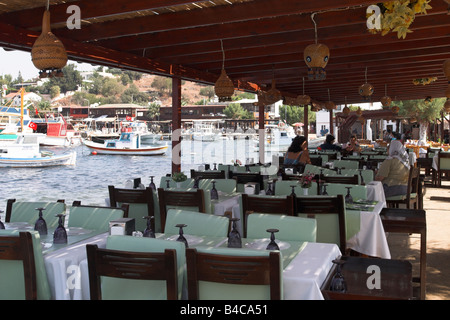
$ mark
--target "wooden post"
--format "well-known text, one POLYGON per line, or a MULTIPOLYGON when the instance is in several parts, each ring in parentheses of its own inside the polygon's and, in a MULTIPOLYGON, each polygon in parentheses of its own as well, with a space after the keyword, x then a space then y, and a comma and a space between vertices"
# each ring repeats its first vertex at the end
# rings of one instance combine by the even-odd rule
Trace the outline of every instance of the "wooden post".
POLYGON ((265 104, 261 103, 257 105, 259 106, 258 115, 259 125, 258 129, 259 135, 259 163, 264 164, 265 162, 265 113, 264 115, 265 108, 265 104))
MULTIPOLYGON (((330 134, 334 135, 334 131, 333 116, 333 111, 331 108, 329 111, 329 116, 330 130, 330 134)), ((316 130, 317 132, 317 127, 316 130)))
MULTIPOLYGON (((308 115, 309 111, 308 109, 308 105, 304 105, 304 120, 303 118, 304 126, 304 136, 306 139, 306 141, 308 141, 309 129, 308 130, 309 126, 308 115)), ((316 130, 317 132, 317 127, 316 130)))
POLYGON ((181 77, 173 77, 172 80, 172 173, 181 171, 181 77))

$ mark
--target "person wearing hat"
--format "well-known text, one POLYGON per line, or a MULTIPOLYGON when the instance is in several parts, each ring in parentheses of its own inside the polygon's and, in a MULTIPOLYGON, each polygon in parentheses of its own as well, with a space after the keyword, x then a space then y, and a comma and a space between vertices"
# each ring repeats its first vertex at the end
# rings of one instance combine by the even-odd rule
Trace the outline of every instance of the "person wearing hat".
POLYGON ((335 138, 332 134, 328 134, 326 137, 325 143, 321 144, 318 148, 320 149, 318 150, 330 150, 341 151, 342 149, 342 147, 338 145, 334 144, 335 138))

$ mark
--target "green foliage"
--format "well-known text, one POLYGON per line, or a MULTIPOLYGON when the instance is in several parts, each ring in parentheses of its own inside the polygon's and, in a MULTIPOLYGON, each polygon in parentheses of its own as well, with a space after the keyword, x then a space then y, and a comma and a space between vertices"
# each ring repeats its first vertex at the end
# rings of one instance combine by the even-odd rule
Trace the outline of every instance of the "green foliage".
POLYGON ((79 72, 75 68, 75 64, 67 64, 62 70, 65 76, 60 78, 56 77, 50 78, 48 82, 44 85, 46 92, 50 92, 50 89, 54 86, 59 86, 62 93, 66 93, 68 91, 76 91, 82 84, 82 78, 79 72))
POLYGON ((199 93, 202 96, 208 97, 208 99, 212 99, 215 95, 214 87, 210 86, 207 86, 200 88, 199 93))
POLYGON ((158 117, 160 114, 160 108, 161 106, 157 103, 153 102, 149 104, 147 111, 147 115, 150 119, 154 119, 158 117))
POLYGON ((113 78, 106 78, 103 80, 103 84, 100 92, 104 97, 114 96, 122 94, 125 88, 117 79, 113 78))
POLYGON ((445 98, 435 98, 428 102, 422 99, 416 100, 393 101, 391 105, 395 105, 399 107, 399 116, 403 117, 408 118, 415 116, 418 122, 425 124, 432 122, 441 117, 440 113, 446 100, 445 98))
POLYGON ((165 93, 171 94, 172 88, 172 80, 169 78, 168 77, 156 76, 153 81, 151 85, 151 87, 156 89, 157 90, 162 92, 165 93))
POLYGON ((176 182, 182 182, 187 180, 187 176, 182 172, 174 172, 172 175, 172 179, 176 182))
POLYGON ((246 110, 238 103, 230 103, 223 111, 227 118, 238 119, 252 119, 253 117, 252 113, 246 110))
MULTIPOLYGON (((281 105, 279 111, 280 117, 281 119, 285 119, 288 124, 292 124, 298 122, 303 122, 304 124, 304 107, 293 106, 287 105, 281 105)), ((316 113, 314 112, 308 112, 308 123, 313 122, 316 120, 316 113)))
POLYGON ((52 99, 59 96, 60 94, 60 87, 56 85, 50 88, 50 96, 52 99))
POLYGON ((135 84, 132 83, 122 94, 121 97, 121 101, 124 103, 132 103, 140 105, 147 105, 149 101, 150 97, 144 92, 140 92, 138 88, 135 84))
POLYGON ((235 91, 235 93, 232 97, 233 102, 234 101, 237 101, 243 99, 255 99, 255 93, 245 92, 243 92, 235 91))

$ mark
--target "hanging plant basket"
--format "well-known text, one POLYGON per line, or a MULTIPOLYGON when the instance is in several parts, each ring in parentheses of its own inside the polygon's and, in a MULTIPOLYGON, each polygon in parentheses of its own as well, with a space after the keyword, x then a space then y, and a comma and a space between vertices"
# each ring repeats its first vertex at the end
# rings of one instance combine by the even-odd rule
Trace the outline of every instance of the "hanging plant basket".
POLYGON ((50 23, 50 13, 47 9, 44 13, 42 23, 42 32, 33 45, 31 52, 32 61, 35 67, 40 70, 40 77, 42 78, 58 76, 59 77, 64 76, 61 70, 66 64, 68 59, 66 51, 61 41, 51 32, 50 23))

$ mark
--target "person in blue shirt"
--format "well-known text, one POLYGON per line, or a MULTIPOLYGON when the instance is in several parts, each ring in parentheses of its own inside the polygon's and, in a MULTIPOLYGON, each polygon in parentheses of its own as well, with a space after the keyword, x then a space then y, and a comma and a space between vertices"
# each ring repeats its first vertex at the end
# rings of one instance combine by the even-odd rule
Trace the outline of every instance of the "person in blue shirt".
POLYGON ((296 136, 293 140, 286 153, 284 161, 284 165, 295 165, 300 163, 305 164, 311 163, 307 146, 307 139, 303 136, 296 136))
POLYGON ((334 144, 335 138, 332 134, 328 134, 326 137, 325 143, 324 143, 319 146, 320 150, 332 150, 341 151, 342 149, 342 147, 338 145, 334 144))

